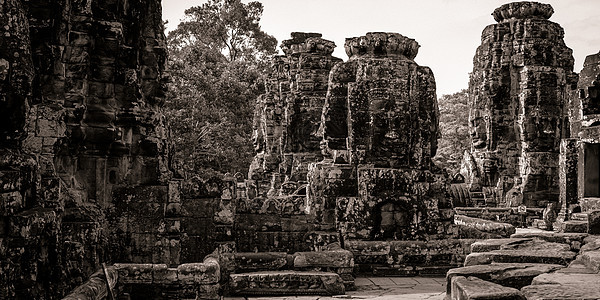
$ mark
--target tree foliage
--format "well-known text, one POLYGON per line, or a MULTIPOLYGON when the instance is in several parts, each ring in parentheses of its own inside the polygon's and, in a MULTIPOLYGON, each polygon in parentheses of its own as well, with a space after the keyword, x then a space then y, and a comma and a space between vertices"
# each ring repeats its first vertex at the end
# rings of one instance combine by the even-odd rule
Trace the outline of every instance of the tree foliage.
POLYGON ((470 149, 470 139, 468 125, 469 114, 468 101, 468 91, 464 89, 462 91, 448 95, 443 95, 438 101, 440 112, 440 128, 442 136, 439 141, 437 154, 434 159, 439 166, 447 169, 450 174, 454 174, 459 171, 461 162, 463 157, 464 151, 470 149))
POLYGON ((186 18, 176 29, 169 33, 168 40, 170 60, 169 65, 172 81, 169 88, 169 98, 166 104, 165 111, 171 127, 175 149, 174 160, 178 170, 183 170, 185 176, 197 175, 203 178, 220 175, 227 172, 246 172, 254 153, 250 139, 253 110, 257 98, 264 90, 263 69, 269 56, 276 53, 276 39, 261 30, 259 24, 262 13, 262 4, 255 2, 244 4, 237 0, 210 0, 208 3, 186 10, 186 18))

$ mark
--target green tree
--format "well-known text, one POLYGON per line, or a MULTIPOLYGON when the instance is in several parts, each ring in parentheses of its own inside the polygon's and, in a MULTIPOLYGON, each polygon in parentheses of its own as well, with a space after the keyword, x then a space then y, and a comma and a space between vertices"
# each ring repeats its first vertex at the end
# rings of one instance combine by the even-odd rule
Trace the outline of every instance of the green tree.
POLYGON ((183 170, 186 176, 198 175, 203 178, 220 175, 227 172, 246 172, 254 153, 251 141, 252 117, 256 98, 264 92, 264 70, 267 58, 276 53, 276 39, 261 30, 259 24, 263 9, 260 2, 242 3, 238 0, 210 0, 208 3, 186 10, 186 19, 168 35, 169 57, 169 65, 172 81, 169 88, 169 96, 165 108, 166 115, 171 126, 175 150, 174 161, 179 170, 183 170))
POLYGON ((470 149, 470 139, 468 125, 469 114, 468 101, 468 91, 464 89, 459 92, 448 95, 443 95, 438 101, 440 112, 440 128, 442 136, 439 141, 437 154, 434 160, 439 166, 447 169, 450 174, 454 174, 459 171, 461 162, 463 157, 464 151, 470 149))

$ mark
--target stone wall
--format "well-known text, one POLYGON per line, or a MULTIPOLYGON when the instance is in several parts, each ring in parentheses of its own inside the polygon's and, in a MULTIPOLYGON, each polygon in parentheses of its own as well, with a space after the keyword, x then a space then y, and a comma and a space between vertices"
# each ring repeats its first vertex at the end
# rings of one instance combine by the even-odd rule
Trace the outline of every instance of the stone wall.
POLYGON ((571 138, 562 141, 560 157, 561 219, 569 218, 570 213, 582 212, 586 213, 600 209, 600 170, 600 132, 600 102, 599 98, 600 84, 600 54, 586 56, 583 69, 579 75, 578 88, 571 93, 569 108, 571 138))
POLYGON ((0 2, 0 18, 5 22, 0 39, 0 108, 1 114, 0 153, 0 298, 21 299, 56 299, 97 270, 101 261, 153 261, 165 263, 179 263, 178 248, 179 233, 169 230, 178 224, 168 213, 172 203, 178 202, 178 182, 169 180, 167 133, 160 109, 165 97, 166 64, 166 48, 160 1, 79 1, 61 0, 41 1, 12 0, 0 2), (156 246, 169 244, 167 253, 156 246))
POLYGON ((577 77, 573 70, 572 50, 567 47, 563 41, 564 31, 559 25, 548 20, 553 13, 551 5, 532 2, 516 2, 501 6, 492 13, 497 23, 486 27, 482 34, 482 43, 477 50, 469 85, 470 127, 472 142, 471 152, 466 153, 462 171, 479 205, 509 207, 524 204, 529 207, 545 207, 547 202, 557 202, 559 194, 558 185, 560 140, 569 136, 568 101, 572 86, 576 83, 577 77))

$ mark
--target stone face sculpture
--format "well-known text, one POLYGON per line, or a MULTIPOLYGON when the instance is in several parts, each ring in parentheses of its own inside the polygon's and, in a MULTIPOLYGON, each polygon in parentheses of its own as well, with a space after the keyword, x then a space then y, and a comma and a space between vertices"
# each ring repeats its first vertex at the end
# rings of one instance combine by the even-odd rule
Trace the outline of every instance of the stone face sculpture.
POLYGON ((469 124, 472 142, 471 150, 465 159, 476 164, 464 164, 462 173, 466 176, 472 192, 484 194, 485 199, 479 205, 498 206, 519 205, 506 198, 514 199, 515 192, 520 193, 524 204, 530 207, 545 207, 547 202, 558 202, 558 157, 561 139, 567 136, 566 104, 569 92, 576 79, 573 69, 574 60, 571 51, 563 41, 564 31, 559 25, 548 20, 554 11, 550 5, 533 2, 516 2, 503 5, 492 13, 498 23, 487 26, 482 33, 482 44, 478 47, 474 60, 474 66, 469 85, 469 99, 470 113, 469 124))
POLYGON ((437 150, 438 126, 438 112, 434 78, 430 68, 417 65, 414 61, 419 46, 416 41, 396 33, 377 33, 346 39, 345 48, 351 60, 333 67, 330 75, 328 92, 322 118, 323 148, 328 158, 322 162, 312 165, 309 180, 307 208, 314 217, 322 230, 339 230, 347 238, 368 239, 419 239, 446 233, 451 222, 451 210, 444 211, 447 206, 444 197, 446 182, 444 177, 436 173, 436 169, 431 160, 437 150))
POLYGON ((313 228, 309 216, 305 214, 306 180, 309 164, 322 160, 319 131, 322 109, 327 92, 329 71, 342 60, 331 56, 336 44, 322 38, 321 34, 294 32, 290 40, 284 40, 281 45, 285 55, 274 58, 266 86, 266 93, 260 96, 255 110, 253 128, 253 140, 257 153, 250 166, 247 180, 243 188, 247 192, 237 201, 237 217, 233 230, 237 243, 238 250, 245 251, 301 251, 308 250, 305 245, 304 235, 313 228), (247 224, 265 224, 256 230, 247 224))
POLYGON ((281 188, 285 182, 286 188, 294 190, 300 187, 296 182, 304 183, 308 164, 321 159, 319 129, 322 109, 327 91, 327 81, 329 72, 333 66, 342 60, 331 56, 336 44, 321 38, 321 33, 292 33, 292 39, 283 41, 281 46, 285 55, 274 58, 272 70, 267 83, 267 92, 259 97, 255 111, 253 136, 257 153, 249 171, 249 179, 257 181, 258 196, 282 196, 287 193, 281 188))

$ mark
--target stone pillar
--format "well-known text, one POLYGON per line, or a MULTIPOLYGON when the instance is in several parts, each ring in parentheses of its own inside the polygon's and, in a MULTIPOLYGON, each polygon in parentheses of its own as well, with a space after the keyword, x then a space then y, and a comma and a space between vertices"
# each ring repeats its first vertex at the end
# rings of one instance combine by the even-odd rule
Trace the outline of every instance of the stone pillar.
POLYGON ((470 165, 478 170, 464 172, 470 174, 479 174, 477 180, 471 180, 472 192, 485 193, 486 205, 518 206, 521 201, 529 207, 545 207, 546 202, 557 202, 559 195, 558 185, 560 141, 567 131, 565 108, 571 87, 576 79, 573 69, 572 50, 566 46, 563 39, 564 31, 559 25, 548 20, 553 13, 551 5, 532 2, 516 2, 503 5, 494 11, 493 15, 497 23, 487 26, 482 33, 482 44, 478 47, 474 60, 474 66, 469 85, 469 101, 470 111, 469 124, 472 141, 471 155, 475 163, 470 165))
POLYGON ((560 207, 559 220, 563 221, 568 218, 569 207, 578 203, 578 171, 579 149, 578 140, 574 138, 569 139, 563 139, 561 142, 561 149, 559 161, 560 203, 560 207))

